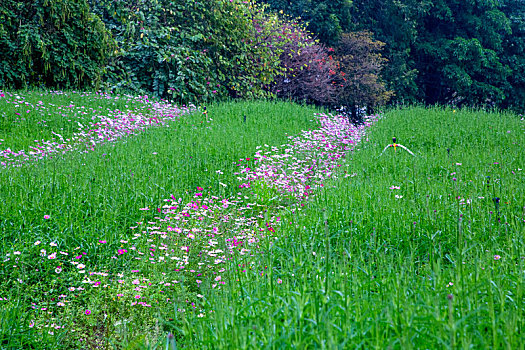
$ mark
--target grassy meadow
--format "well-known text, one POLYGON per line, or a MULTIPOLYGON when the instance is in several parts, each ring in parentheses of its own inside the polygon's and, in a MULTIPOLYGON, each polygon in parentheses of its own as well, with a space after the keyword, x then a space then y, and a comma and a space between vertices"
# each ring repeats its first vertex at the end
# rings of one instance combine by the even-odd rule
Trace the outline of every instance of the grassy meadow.
POLYGON ((277 101, 227 102, 206 106, 175 106, 141 97, 88 93, 31 91, 14 94, 4 92, 0 106, 0 349, 169 349, 310 348, 331 349, 488 348, 523 349, 525 345, 525 122, 522 116, 495 112, 414 107, 390 110, 358 127, 348 125, 344 119, 309 107, 277 101), (393 137, 415 155, 398 146, 388 147, 393 137))

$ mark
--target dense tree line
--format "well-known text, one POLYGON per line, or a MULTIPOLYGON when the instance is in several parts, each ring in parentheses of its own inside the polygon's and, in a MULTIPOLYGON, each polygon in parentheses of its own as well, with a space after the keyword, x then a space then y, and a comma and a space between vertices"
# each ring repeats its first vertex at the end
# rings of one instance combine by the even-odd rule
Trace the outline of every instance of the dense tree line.
POLYGON ((422 102, 434 104, 475 105, 525 109, 525 0, 408 0, 404 1, 392 0, 205 0, 5 0, 0 3, 0 88, 21 88, 31 86, 66 88, 101 88, 151 94, 185 103, 226 97, 243 98, 274 96, 328 106, 375 106, 387 103, 422 102))
POLYGON ((355 0, 351 2, 342 0, 304 0, 298 1, 276 0, 264 0, 275 11, 286 11, 309 22, 308 28, 317 34, 320 41, 328 45, 338 46, 343 32, 370 30, 375 39, 385 43, 383 54, 388 61, 381 73, 381 77, 389 90, 394 91, 393 102, 423 102, 431 104, 479 105, 521 109, 525 109, 525 0, 481 0, 475 1, 453 0, 355 0))

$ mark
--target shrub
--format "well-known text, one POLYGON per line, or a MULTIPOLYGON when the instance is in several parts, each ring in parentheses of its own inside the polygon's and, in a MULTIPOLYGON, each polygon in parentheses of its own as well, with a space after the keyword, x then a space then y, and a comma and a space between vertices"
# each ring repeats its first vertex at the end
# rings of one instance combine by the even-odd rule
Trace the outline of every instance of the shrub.
POLYGON ((100 84, 102 68, 105 64, 113 43, 109 34, 104 25, 97 16, 90 12, 87 0, 2 0, 0 4, 0 86, 16 88, 31 86, 42 86, 58 88, 73 88, 96 87, 100 84))
POLYGON ((287 46, 285 52, 281 57, 282 64, 285 69, 285 74, 278 80, 274 86, 274 90, 278 96, 292 98, 299 101, 304 101, 320 105, 330 105, 336 103, 338 87, 334 79, 338 72, 338 64, 328 53, 327 49, 320 44, 314 43, 312 45, 296 49, 293 44, 287 46))
POLYGON ((389 100, 393 93, 386 90, 384 83, 380 80, 379 75, 384 65, 387 61, 381 54, 381 50, 385 44, 372 38, 372 33, 367 31, 344 33, 338 46, 336 52, 337 59, 340 63, 341 72, 340 81, 341 88, 338 98, 338 103, 342 105, 350 107, 354 116, 355 116, 357 106, 364 106, 373 107, 381 105, 385 103, 389 100))
POLYGON ((108 85, 113 88, 125 88, 140 92, 150 92, 160 97, 169 97, 170 94, 184 102, 191 101, 205 101, 211 98, 228 96, 248 98, 269 95, 263 86, 272 81, 278 73, 274 47, 263 44, 264 38, 269 35, 268 28, 255 27, 256 23, 266 21, 269 17, 264 8, 251 2, 236 0, 215 0, 203 2, 196 2, 192 0, 91 0, 94 11, 99 14, 115 37, 119 48, 112 59, 107 75, 108 85))
POLYGON ((278 55, 279 73, 268 88, 278 97, 313 103, 319 105, 328 105, 335 102, 337 86, 334 77, 338 71, 337 62, 329 55, 329 51, 326 47, 314 40, 310 33, 297 20, 286 18, 278 18, 270 23, 266 22, 262 24, 265 28, 274 24, 274 35, 266 38, 266 42, 273 47, 279 47, 278 55))

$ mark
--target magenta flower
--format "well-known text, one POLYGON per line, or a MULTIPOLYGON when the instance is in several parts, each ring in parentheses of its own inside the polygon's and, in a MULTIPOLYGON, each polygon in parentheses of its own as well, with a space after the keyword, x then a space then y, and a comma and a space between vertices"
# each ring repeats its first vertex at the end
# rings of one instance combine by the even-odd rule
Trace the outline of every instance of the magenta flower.
POLYGON ((44 219, 47 219, 45 220, 50 219, 50 215, 44 215, 44 219))
POLYGON ((84 315, 90 315, 91 313, 92 312, 88 309, 86 309, 84 313, 86 314, 84 315))

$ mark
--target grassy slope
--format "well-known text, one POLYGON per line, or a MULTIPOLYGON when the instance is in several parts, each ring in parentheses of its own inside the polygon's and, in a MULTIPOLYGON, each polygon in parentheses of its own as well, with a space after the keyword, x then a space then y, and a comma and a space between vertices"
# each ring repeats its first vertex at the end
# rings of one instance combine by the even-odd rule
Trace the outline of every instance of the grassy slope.
POLYGON ((523 348, 525 337, 525 182, 524 123, 514 116, 481 112, 415 108, 389 112, 373 130, 360 151, 354 153, 346 171, 353 176, 335 181, 300 214, 285 217, 291 224, 280 228, 278 242, 254 270, 266 272, 265 276, 250 274, 222 295, 213 295, 207 300, 216 313, 206 323, 193 318, 181 334, 184 343, 210 348, 218 347, 371 348, 469 348, 523 348), (402 150, 389 149, 378 158, 385 145, 392 141, 392 136, 417 154, 415 158, 402 150), (499 208, 492 200, 496 197, 500 198, 499 208))
POLYGON ((0 150, 9 148, 14 151, 24 150, 29 151, 29 146, 35 146, 35 140, 53 140, 59 138, 51 132, 57 133, 66 138, 70 138, 79 128, 78 123, 86 124, 96 115, 111 115, 118 110, 132 111, 136 113, 147 112, 147 106, 138 100, 123 96, 117 99, 102 94, 86 92, 81 93, 56 91, 56 92, 30 90, 17 93, 5 92, 5 97, 0 99, 0 150))
MULTIPOLYGON (((250 267, 232 264, 227 272, 233 280, 220 293, 203 286, 204 309, 212 312, 201 318, 199 313, 181 313, 171 308, 160 308, 147 313, 134 315, 133 324, 147 323, 159 315, 164 330, 174 332, 179 345, 192 348, 295 347, 431 348, 461 345, 519 348, 524 343, 524 241, 525 172, 524 137, 524 124, 514 116, 449 110, 415 108, 389 112, 343 170, 352 176, 333 181, 305 207, 295 213, 285 210, 279 213, 288 224, 277 229, 278 238, 268 254, 258 256, 250 267), (401 150, 390 149, 377 158, 392 136, 419 156, 414 158, 401 150), (495 197, 501 198, 498 211, 493 201, 495 197)), ((259 144, 279 145, 285 141, 285 131, 293 135, 309 125, 313 111, 283 104, 245 103, 209 107, 210 125, 201 114, 129 139, 123 144, 101 146, 96 152, 43 162, 35 167, 0 171, 1 232, 3 252, 23 250, 37 240, 58 242, 61 249, 80 246, 91 265, 104 265, 118 247, 118 240, 131 235, 129 227, 148 216, 137 209, 147 206, 154 207, 171 194, 189 199, 197 185, 212 193, 235 194, 234 160, 251 156, 259 144), (49 221, 42 220, 44 214, 52 215, 49 221), (218 181, 231 185, 224 189, 218 181), (103 238, 108 244, 97 244, 103 238)), ((95 329, 109 330, 111 339, 128 339, 144 332, 128 324, 129 337, 122 336, 121 329, 105 321, 103 304, 108 301, 95 291, 89 301, 95 317, 83 325, 88 338, 104 338, 95 329)), ((33 286, 18 286, 14 293, 39 294, 33 299, 50 298, 49 284, 53 282, 61 292, 70 282, 46 275, 38 277, 33 286)), ((4 267, 2 289, 5 294, 13 283, 4 267)), ((119 309, 108 317, 113 321, 123 321, 125 312, 119 309)), ((15 294, 4 295, 16 301, 15 294)))
POLYGON ((0 229, 3 247, 32 240, 63 241, 66 245, 85 246, 99 239, 114 240, 121 237, 134 224, 142 218, 139 208, 158 205, 163 199, 172 195, 189 199, 197 186, 231 195, 238 192, 230 186, 225 189, 218 185, 220 180, 228 184, 236 181, 216 173, 219 169, 230 176, 236 170, 235 161, 253 154, 256 146, 262 144, 281 144, 287 140, 286 134, 296 135, 302 128, 315 127, 313 121, 313 109, 295 107, 285 103, 248 103, 224 104, 208 107, 208 118, 212 123, 207 123, 205 117, 199 113, 181 118, 180 122, 172 123, 169 128, 156 128, 118 143, 98 147, 95 152, 84 154, 69 154, 62 159, 42 161, 35 167, 24 167, 0 171, 0 203, 0 229), (49 215, 54 219, 42 226, 44 215, 49 215), (247 114, 246 124, 242 119, 247 114))
MULTIPOLYGON (((59 294, 70 294, 67 289, 78 277, 72 275, 45 273, 37 261, 24 261, 23 257, 32 254, 33 242, 43 241, 37 248, 54 249, 74 253, 87 252, 82 261, 92 269, 112 266, 111 256, 121 247, 120 240, 132 237, 130 227, 152 215, 139 209, 145 207, 155 208, 172 195, 190 201, 198 185, 206 191, 229 197, 240 191, 232 174, 237 171, 236 160, 253 155, 256 146, 267 143, 273 145, 285 142, 288 134, 297 134, 303 129, 317 126, 313 120, 314 109, 300 107, 286 103, 273 103, 243 102, 239 103, 225 103, 208 107, 208 117, 200 113, 183 117, 164 128, 155 128, 117 143, 97 146, 94 152, 79 154, 71 152, 58 159, 47 159, 32 166, 0 170, 0 248, 2 256, 21 250, 21 261, 15 269, 7 263, 1 266, 0 290, 3 298, 16 300, 18 295, 24 295, 25 302, 42 303, 59 294), (26 282, 12 290, 15 279, 20 278, 26 282), (58 243, 58 248, 49 247, 50 242, 58 243), (32 272, 40 267, 41 274, 32 272), (49 215, 51 219, 45 220, 44 215, 49 215), (218 182, 229 185, 224 188, 218 182), (98 242, 107 241, 103 246, 98 242), (220 169, 225 175, 219 174, 220 169)), ((97 310, 105 301, 89 297, 92 308, 97 310)), ((38 133, 40 126, 27 124, 28 133, 38 133)), ((86 98, 85 104, 96 103, 86 98)), ((58 103, 51 99, 45 102, 58 103)), ((63 324, 71 321, 62 319, 63 324)))

